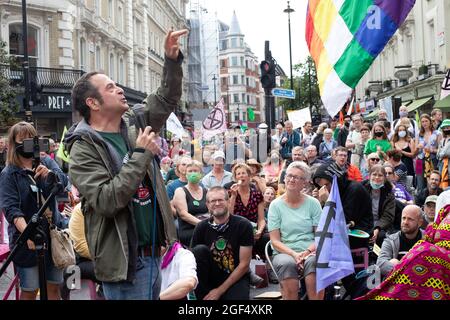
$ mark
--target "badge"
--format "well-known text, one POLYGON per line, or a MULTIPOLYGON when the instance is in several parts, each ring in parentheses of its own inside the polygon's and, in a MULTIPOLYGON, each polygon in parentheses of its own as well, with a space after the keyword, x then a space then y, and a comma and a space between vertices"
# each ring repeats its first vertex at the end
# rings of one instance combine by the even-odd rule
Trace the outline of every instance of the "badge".
POLYGON ((225 249, 226 245, 226 240, 223 238, 221 238, 217 240, 215 246, 217 250, 222 251, 225 249))
POLYGON ((200 204, 197 200, 194 200, 193 203, 193 205, 198 207, 200 204))

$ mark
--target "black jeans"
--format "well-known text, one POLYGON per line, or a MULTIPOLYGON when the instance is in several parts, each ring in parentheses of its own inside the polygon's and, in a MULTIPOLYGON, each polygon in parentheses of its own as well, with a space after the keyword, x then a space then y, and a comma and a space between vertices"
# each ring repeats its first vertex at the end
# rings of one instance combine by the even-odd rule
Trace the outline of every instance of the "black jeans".
MULTIPOLYGON (((229 275, 221 270, 214 261, 209 248, 205 245, 197 245, 192 250, 196 260, 197 266, 197 275, 199 282, 195 291, 196 299, 201 300, 213 289, 218 287, 227 279, 229 275)), ((220 300, 249 300, 250 290, 249 275, 248 273, 234 284, 221 296, 220 300)))

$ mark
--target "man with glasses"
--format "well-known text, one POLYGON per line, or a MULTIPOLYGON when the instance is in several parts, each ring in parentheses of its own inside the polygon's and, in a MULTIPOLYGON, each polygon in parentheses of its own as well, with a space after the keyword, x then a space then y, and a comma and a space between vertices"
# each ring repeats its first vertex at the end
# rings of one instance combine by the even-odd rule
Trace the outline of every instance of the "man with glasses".
POLYGON ((443 191, 439 186, 440 184, 440 176, 439 171, 434 170, 430 175, 428 179, 427 178, 428 183, 427 187, 419 191, 416 197, 416 203, 419 207, 423 207, 425 201, 428 196, 435 195, 439 196, 443 191))
POLYGON ((334 150, 333 154, 333 158, 338 166, 344 171, 346 171, 349 180, 361 182, 362 180, 362 175, 358 168, 357 167, 353 165, 348 163, 348 153, 346 148, 342 147, 338 147, 334 150))
POLYGON ((237 215, 232 215, 228 212, 229 200, 227 191, 222 187, 213 187, 208 191, 206 202, 211 218, 198 223, 194 230, 191 245, 197 264, 197 274, 199 282, 195 291, 197 300, 249 300, 250 286, 249 268, 254 241, 252 225, 247 219, 237 215))

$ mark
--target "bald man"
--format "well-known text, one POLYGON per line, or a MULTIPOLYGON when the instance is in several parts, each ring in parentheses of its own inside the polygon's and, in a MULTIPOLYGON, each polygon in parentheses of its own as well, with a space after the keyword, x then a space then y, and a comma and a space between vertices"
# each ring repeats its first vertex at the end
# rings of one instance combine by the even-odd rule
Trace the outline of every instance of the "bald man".
POLYGON ((416 205, 406 205, 402 212, 401 230, 386 237, 382 245, 381 252, 376 263, 380 270, 383 277, 387 276, 391 271, 395 265, 399 263, 401 259, 414 245, 418 241, 422 239, 423 235, 422 231, 420 227, 422 224, 422 210, 416 205))

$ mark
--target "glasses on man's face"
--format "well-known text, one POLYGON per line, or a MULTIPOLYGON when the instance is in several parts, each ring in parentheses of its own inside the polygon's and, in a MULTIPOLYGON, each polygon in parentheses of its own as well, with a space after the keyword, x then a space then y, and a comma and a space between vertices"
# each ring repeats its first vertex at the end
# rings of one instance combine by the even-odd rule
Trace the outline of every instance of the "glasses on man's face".
POLYGON ((378 162, 381 160, 378 158, 373 158, 369 159, 371 161, 378 162))
POLYGON ((303 181, 307 180, 303 177, 289 174, 285 176, 285 180, 303 181))
POLYGON ((227 200, 223 199, 212 199, 208 201, 210 204, 221 204, 225 202, 227 200))
POLYGON ((386 171, 386 175, 392 175, 394 173, 392 172, 386 171))

